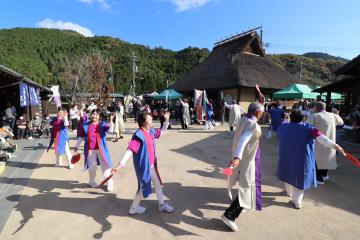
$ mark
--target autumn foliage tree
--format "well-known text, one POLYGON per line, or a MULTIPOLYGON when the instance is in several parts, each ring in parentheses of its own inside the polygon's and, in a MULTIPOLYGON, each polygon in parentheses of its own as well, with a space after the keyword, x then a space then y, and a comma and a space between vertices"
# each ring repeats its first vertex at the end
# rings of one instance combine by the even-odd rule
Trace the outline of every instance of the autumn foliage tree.
POLYGON ((102 54, 98 51, 93 51, 90 56, 91 62, 91 74, 92 90, 94 101, 97 104, 103 103, 104 105, 108 105, 111 100, 110 94, 114 91, 113 87, 113 83, 110 78, 111 76, 112 60, 102 54))

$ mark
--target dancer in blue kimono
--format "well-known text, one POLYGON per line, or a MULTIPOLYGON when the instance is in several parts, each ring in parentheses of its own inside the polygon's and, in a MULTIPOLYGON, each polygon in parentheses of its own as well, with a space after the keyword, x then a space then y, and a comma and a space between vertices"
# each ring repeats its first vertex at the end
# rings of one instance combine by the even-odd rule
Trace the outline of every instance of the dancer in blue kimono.
POLYGON ((212 125, 214 111, 212 102, 209 98, 206 102, 205 123, 205 130, 212 129, 214 128, 213 123, 212 125))
POLYGON ((326 147, 335 149, 344 154, 344 150, 338 145, 324 135, 317 129, 311 125, 303 122, 304 116, 302 112, 296 109, 291 111, 290 118, 290 123, 284 123, 278 128, 279 146, 279 159, 277 167, 277 178, 285 183, 285 189, 288 196, 292 197, 292 201, 296 209, 300 209, 302 206, 302 202, 304 191, 310 188, 312 184, 317 187, 314 148, 314 139, 320 144, 326 147))
POLYGON ((139 129, 134 134, 131 141, 129 142, 128 149, 125 153, 122 159, 117 166, 118 167, 113 168, 112 173, 118 173, 121 167, 124 167, 128 159, 132 156, 135 170, 138 181, 138 189, 135 197, 129 210, 129 214, 131 215, 144 213, 147 209, 139 204, 142 198, 147 198, 151 193, 151 182, 153 182, 156 194, 159 204, 159 210, 170 213, 173 212, 174 209, 169 203, 165 202, 162 187, 162 183, 157 166, 157 158, 155 148, 155 140, 165 133, 169 124, 168 120, 171 113, 167 112, 164 115, 165 121, 161 129, 156 129, 152 128, 152 118, 150 113, 141 113, 138 117, 138 121, 139 129))
MULTIPOLYGON (((102 169, 104 177, 106 178, 111 175, 112 162, 109 151, 107 147, 106 140, 106 134, 109 130, 113 128, 112 123, 113 116, 110 116, 110 124, 100 121, 100 110, 94 108, 90 115, 90 121, 87 121, 82 124, 82 128, 79 132, 79 137, 75 149, 76 154, 82 141, 85 140, 84 147, 84 157, 85 159, 84 164, 85 170, 89 170, 89 182, 90 186, 94 188, 97 187, 96 179, 96 175, 97 165, 100 165, 102 169)), ((111 178, 107 183, 107 190, 112 192, 113 188, 113 181, 111 178)))
POLYGON ((55 166, 58 167, 62 165, 62 155, 66 155, 68 162, 69 166, 68 164, 69 169, 73 169, 73 164, 71 164, 71 160, 72 156, 69 146, 69 139, 67 129, 69 125, 69 121, 68 119, 67 112, 61 109, 57 112, 57 117, 53 118, 51 122, 49 123, 52 125, 52 129, 50 142, 48 147, 48 151, 54 143, 54 147, 56 156, 56 162, 55 166))
POLYGON ((284 116, 284 111, 282 108, 280 101, 277 101, 277 102, 269 111, 271 118, 271 122, 269 132, 267 137, 270 138, 272 138, 272 134, 273 132, 277 132, 278 128, 281 124, 283 122, 284 116))

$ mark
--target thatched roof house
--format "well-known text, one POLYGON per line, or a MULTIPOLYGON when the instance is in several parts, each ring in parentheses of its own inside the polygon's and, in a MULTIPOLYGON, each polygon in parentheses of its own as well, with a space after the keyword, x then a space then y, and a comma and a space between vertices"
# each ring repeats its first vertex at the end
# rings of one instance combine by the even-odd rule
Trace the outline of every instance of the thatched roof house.
MULTIPOLYGON (((340 92, 345 94, 345 111, 350 112, 351 108, 356 104, 360 104, 360 55, 359 55, 353 59, 345 64, 334 73, 338 76, 342 76, 339 80, 324 86, 314 91, 318 92, 327 92, 329 96, 331 92, 340 92)), ((330 103, 330 99, 328 98, 326 102, 330 103)))
POLYGON ((266 58, 257 32, 255 30, 238 35, 215 44, 212 52, 205 60, 182 78, 175 83, 172 87, 181 92, 190 92, 194 89, 205 90, 214 94, 218 92, 218 97, 220 92, 240 101, 243 107, 247 107, 248 103, 255 100, 256 94, 254 85, 258 84, 266 95, 270 94, 289 85, 297 83, 303 83, 298 78, 282 69, 266 58))

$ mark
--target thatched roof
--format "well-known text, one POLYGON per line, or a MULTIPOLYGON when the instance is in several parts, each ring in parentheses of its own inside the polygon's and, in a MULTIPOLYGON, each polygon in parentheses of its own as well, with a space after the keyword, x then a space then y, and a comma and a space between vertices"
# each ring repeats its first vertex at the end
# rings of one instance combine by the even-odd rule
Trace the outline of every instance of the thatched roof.
POLYGON ((360 76, 360 55, 359 55, 353 59, 345 64, 336 71, 335 72, 336 75, 345 75, 360 76))
POLYGON ((317 92, 358 92, 360 87, 360 55, 359 55, 353 59, 345 64, 337 70, 335 72, 336 75, 344 75, 341 79, 326 85, 322 87, 315 90, 317 92))
POLYGON ((314 90, 314 92, 321 92, 319 93, 328 92, 351 92, 355 90, 356 88, 356 86, 355 81, 359 81, 359 79, 354 77, 348 76, 336 81, 326 85, 320 88, 314 90))
POLYGON ((172 87, 179 91, 191 91, 194 89, 204 89, 208 90, 215 89, 225 89, 243 87, 254 87, 257 83, 261 88, 276 89, 281 89, 289 85, 296 83, 303 83, 298 78, 282 69, 265 57, 257 34, 255 31, 233 39, 222 44, 216 45, 210 55, 201 63, 181 79, 176 82, 172 87))

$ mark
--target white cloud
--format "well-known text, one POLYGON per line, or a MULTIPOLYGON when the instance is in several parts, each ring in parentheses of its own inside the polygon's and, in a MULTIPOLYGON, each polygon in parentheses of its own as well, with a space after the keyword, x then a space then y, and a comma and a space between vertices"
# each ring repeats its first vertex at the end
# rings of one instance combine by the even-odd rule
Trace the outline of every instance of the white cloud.
POLYGON ((37 22, 36 25, 37 27, 44 28, 58 29, 65 30, 72 30, 77 32, 87 37, 91 37, 94 36, 90 29, 87 28, 71 22, 55 21, 51 19, 44 19, 44 20, 37 22))
MULTIPOLYGON (((180 12, 185 11, 196 8, 200 7, 204 5, 210 1, 212 0, 167 0, 169 1, 176 6, 176 10, 180 12)), ((83 0, 86 1, 90 1, 88 0, 83 0)))
POLYGON ((88 4, 92 4, 96 3, 99 4, 100 7, 104 10, 109 10, 111 9, 111 5, 106 1, 108 0, 78 0, 78 1, 88 4))

